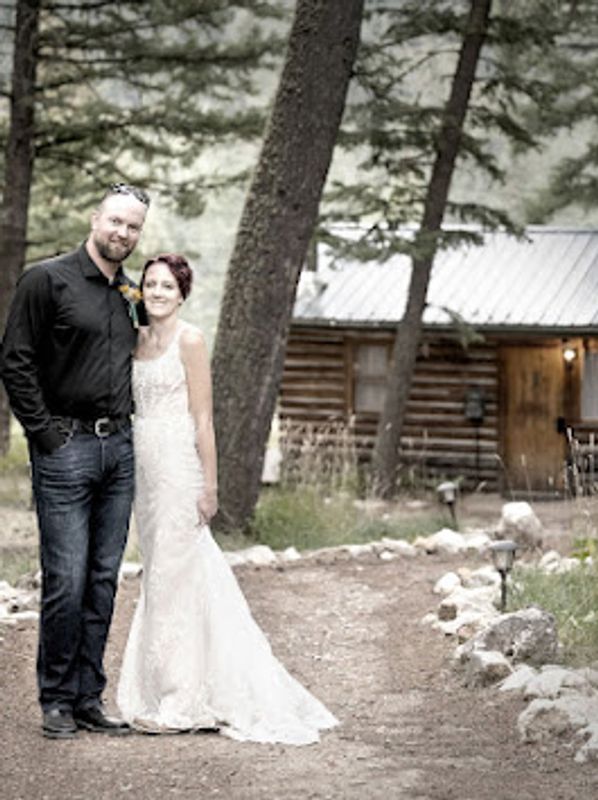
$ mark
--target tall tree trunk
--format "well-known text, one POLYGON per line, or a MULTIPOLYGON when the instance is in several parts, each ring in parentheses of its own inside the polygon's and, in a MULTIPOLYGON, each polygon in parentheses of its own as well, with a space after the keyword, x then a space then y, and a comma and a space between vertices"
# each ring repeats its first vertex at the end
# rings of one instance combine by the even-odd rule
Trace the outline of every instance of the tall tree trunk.
POLYGON ((258 497, 265 449, 280 383, 285 349, 299 274, 306 255, 337 136, 359 40, 364 0, 298 0, 281 77, 261 152, 242 215, 228 271, 213 355, 215 424, 218 444, 221 508, 218 523, 222 528, 244 527, 252 515, 258 497))
POLYGON ((472 0, 458 62, 438 139, 436 157, 426 194, 422 222, 416 238, 407 303, 404 315, 397 328, 387 384, 385 403, 379 423, 373 457, 375 488, 380 497, 389 498, 396 492, 398 467, 400 458, 400 442, 407 403, 409 397, 422 328, 422 320, 433 261, 437 247, 437 233, 441 228, 469 101, 481 50, 487 32, 492 0, 472 0))
MULTIPOLYGON (((0 271, 0 331, 4 330, 10 304, 17 281, 25 262, 28 210, 34 158, 34 123, 35 89, 40 0, 18 0, 16 15, 9 131, 5 159, 5 183, 0 210, 0 252, 3 256, 0 271)), ((5 389, 0 388, 0 454, 4 454, 8 449, 10 437, 10 415, 5 389)))

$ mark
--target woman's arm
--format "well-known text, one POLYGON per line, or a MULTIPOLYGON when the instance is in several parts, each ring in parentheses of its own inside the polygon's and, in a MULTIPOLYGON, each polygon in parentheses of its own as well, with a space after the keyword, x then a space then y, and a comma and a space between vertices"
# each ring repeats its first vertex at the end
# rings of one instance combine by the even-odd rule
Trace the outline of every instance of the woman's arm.
POLYGON ((181 335, 180 344, 181 357, 186 373, 190 412, 195 422, 196 436, 195 442, 203 470, 204 486, 198 502, 200 522, 208 522, 215 514, 218 508, 217 495, 217 463, 215 437, 213 425, 211 377, 208 353, 202 334, 195 328, 186 328, 181 335))

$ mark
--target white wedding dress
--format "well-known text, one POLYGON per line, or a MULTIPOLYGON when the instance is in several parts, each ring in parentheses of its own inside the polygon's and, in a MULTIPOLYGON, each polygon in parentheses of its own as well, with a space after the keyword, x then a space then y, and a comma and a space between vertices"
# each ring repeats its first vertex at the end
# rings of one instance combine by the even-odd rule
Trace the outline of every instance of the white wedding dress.
POLYGON ((196 501, 202 484, 202 472, 194 442, 194 422, 189 413, 185 373, 179 354, 179 336, 186 323, 180 322, 174 340, 160 358, 133 361, 133 386, 136 408, 134 430, 136 465, 135 514, 143 562, 142 587, 126 647, 117 693, 117 702, 124 719, 143 730, 172 731, 219 727, 221 733, 236 739, 301 745, 318 741, 318 731, 338 724, 336 718, 289 673, 273 655, 269 643, 254 620, 236 580, 208 526, 199 527, 196 501))

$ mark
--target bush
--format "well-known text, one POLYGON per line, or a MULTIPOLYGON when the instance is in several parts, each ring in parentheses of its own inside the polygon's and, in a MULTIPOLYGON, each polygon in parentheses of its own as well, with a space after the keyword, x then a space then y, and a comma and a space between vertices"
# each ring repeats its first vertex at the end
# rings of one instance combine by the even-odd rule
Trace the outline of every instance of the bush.
POLYGON ((389 511, 387 506, 374 505, 370 508, 366 503, 360 503, 351 494, 342 492, 323 494, 315 486, 299 486, 293 487, 270 488, 262 491, 251 528, 252 536, 259 542, 279 550, 294 545, 298 550, 313 549, 350 543, 364 543, 384 537, 411 539, 417 535, 432 533, 442 526, 442 521, 436 511, 421 515, 416 518, 403 516, 397 511, 389 511))
POLYGON ((513 574, 513 583, 509 605, 512 611, 532 605, 538 606, 552 613, 557 621, 559 639, 563 647, 562 659, 567 663, 583 665, 598 660, 598 567, 582 564, 578 568, 562 574, 547 574, 537 569, 516 569, 513 574))

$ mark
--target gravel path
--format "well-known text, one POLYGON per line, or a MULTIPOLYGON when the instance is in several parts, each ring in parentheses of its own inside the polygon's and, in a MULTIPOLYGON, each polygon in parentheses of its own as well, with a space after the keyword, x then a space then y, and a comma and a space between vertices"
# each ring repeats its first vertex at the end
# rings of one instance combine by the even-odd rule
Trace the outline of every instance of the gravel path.
MULTIPOLYGON (((134 797, 146 800, 217 797, 232 800, 356 799, 427 800, 595 800, 598 796, 597 766, 574 763, 572 743, 564 740, 543 745, 520 744, 515 722, 523 701, 490 689, 464 690, 449 664, 455 644, 419 622, 425 613, 436 608, 438 598, 431 592, 435 582, 445 571, 465 564, 440 555, 384 562, 370 556, 358 559, 308 559, 282 569, 242 567, 236 572, 258 621, 267 632, 277 655, 342 721, 341 727, 325 734, 320 744, 302 748, 237 743, 214 734, 151 737, 137 734, 120 740, 81 733, 75 741, 59 742, 42 739, 35 695, 34 670, 36 627, 31 622, 0 632, 4 638, 0 645, 0 796, 5 800, 103 800, 134 797)), ((107 659, 109 679, 108 706, 112 704, 119 661, 138 590, 138 580, 126 580, 121 586, 107 659)))

